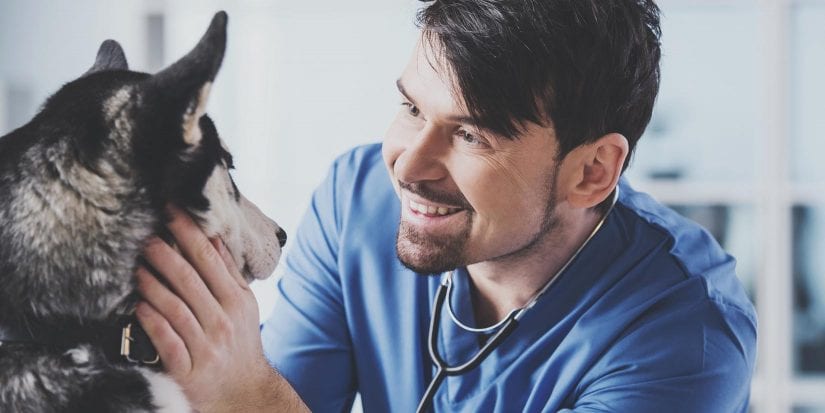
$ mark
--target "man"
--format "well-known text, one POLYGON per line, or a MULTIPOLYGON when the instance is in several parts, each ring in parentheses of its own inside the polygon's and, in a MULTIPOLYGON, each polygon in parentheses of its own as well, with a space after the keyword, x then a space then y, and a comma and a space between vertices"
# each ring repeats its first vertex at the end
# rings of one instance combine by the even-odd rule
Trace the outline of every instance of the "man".
POLYGON ((658 8, 646 0, 438 0, 421 11, 422 36, 397 84, 401 107, 382 144, 357 148, 338 159, 314 195, 278 283, 278 304, 258 334, 256 306, 247 285, 222 262, 230 260, 219 241, 210 242, 180 212, 169 226, 183 250, 183 258, 159 241, 147 247, 146 260, 168 280, 171 291, 142 269, 137 274, 145 300, 137 314, 157 346, 166 367, 201 411, 254 411, 266 408, 348 411, 357 392, 366 411, 434 411, 746 412, 755 353, 756 316, 735 276, 733 259, 703 230, 631 188, 619 178, 650 118, 659 82, 659 41, 658 8), (496 345, 477 366, 445 379, 432 363, 428 346, 431 317, 436 317, 432 352, 452 367, 465 363, 487 344, 496 345), (441 281, 449 279, 449 293, 439 292, 441 281), (504 328, 509 336, 494 338, 504 328))

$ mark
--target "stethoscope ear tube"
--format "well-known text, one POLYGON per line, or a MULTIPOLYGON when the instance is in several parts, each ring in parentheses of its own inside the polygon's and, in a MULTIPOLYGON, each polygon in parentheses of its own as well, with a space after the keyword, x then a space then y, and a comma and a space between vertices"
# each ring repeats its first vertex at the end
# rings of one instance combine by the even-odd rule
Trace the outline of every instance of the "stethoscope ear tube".
POLYGON ((416 413, 424 413, 431 403, 437 389, 447 376, 457 376, 468 372, 475 368, 514 331, 519 324, 517 318, 518 312, 511 312, 502 328, 496 332, 472 358, 463 364, 451 367, 441 356, 438 350, 438 333, 440 325, 441 309, 447 297, 447 287, 442 283, 438 289, 434 303, 433 315, 430 324, 428 348, 432 362, 437 366, 437 371, 421 399, 416 413))
POLYGON ((429 384, 416 409, 416 413, 424 413, 431 403, 435 393, 447 374, 446 370, 447 366, 446 362, 442 359, 437 349, 438 331, 440 323, 441 309, 445 300, 447 290, 444 277, 442 277, 442 281, 438 288, 434 302, 433 314, 430 321, 428 341, 428 349, 432 362, 437 366, 437 372, 429 384))

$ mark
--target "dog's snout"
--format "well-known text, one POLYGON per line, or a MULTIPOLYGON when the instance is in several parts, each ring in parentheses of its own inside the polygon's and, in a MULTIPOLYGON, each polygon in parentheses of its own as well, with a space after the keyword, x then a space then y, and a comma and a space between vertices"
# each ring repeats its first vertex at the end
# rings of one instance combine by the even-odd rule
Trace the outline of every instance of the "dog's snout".
POLYGON ((279 228, 277 232, 277 236, 279 243, 280 247, 284 247, 286 243, 287 239, 287 235, 285 231, 281 228, 279 228))

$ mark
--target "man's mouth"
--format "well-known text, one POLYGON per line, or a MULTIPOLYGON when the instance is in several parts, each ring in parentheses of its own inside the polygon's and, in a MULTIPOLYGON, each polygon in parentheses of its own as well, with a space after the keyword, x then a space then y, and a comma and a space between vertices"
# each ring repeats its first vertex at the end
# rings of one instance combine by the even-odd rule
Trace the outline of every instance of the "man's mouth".
POLYGON ((412 200, 407 198, 409 209, 415 213, 429 217, 440 217, 454 214, 462 210, 463 208, 452 207, 440 205, 436 205, 418 202, 412 200))

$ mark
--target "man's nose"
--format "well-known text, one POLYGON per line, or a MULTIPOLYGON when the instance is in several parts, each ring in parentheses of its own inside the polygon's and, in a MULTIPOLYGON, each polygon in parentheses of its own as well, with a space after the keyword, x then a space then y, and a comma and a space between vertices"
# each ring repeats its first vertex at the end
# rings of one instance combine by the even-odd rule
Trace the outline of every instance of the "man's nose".
POLYGON ((439 129, 428 125, 418 132, 415 138, 409 141, 396 161, 394 171, 397 179, 404 182, 435 181, 446 177, 446 169, 444 165, 444 160, 447 153, 449 141, 439 129))

